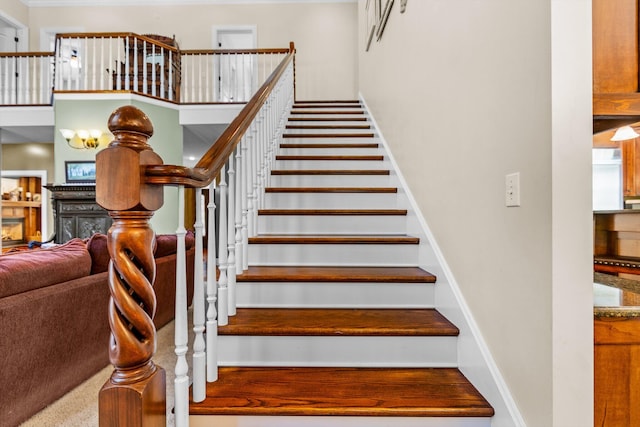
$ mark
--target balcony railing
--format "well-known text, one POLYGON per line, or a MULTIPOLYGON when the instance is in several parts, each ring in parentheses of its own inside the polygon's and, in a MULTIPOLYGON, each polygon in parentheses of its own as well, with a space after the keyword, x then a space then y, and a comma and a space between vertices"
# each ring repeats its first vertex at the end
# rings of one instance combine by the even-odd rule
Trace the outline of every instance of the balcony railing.
POLYGON ((51 97, 53 84, 54 52, 28 52, 26 53, 0 53, 0 105, 49 105, 52 101, 51 97))
POLYGON ((55 52, 0 53, 0 106, 19 105, 51 105, 54 93, 78 93, 129 92, 177 103, 244 103, 248 101, 288 53, 290 49, 206 50, 180 50, 174 38, 130 33, 67 33, 56 35, 55 52))

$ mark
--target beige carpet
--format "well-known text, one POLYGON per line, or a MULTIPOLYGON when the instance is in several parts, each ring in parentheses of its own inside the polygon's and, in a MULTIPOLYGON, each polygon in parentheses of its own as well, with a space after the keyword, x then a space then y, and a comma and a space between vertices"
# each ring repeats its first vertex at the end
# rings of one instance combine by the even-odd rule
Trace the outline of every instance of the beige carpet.
MULTIPOLYGON (((80 385, 57 401, 38 413, 21 425, 25 427, 61 426, 68 427, 76 427, 98 426, 98 392, 114 370, 108 366, 80 385)), ((156 353, 153 358, 154 362, 165 369, 167 388, 167 426, 174 426, 174 420, 172 412, 174 397, 173 393, 174 371, 176 361, 174 339, 174 322, 171 322, 157 332, 158 345, 156 353)), ((191 365, 190 355, 188 361, 191 365)))

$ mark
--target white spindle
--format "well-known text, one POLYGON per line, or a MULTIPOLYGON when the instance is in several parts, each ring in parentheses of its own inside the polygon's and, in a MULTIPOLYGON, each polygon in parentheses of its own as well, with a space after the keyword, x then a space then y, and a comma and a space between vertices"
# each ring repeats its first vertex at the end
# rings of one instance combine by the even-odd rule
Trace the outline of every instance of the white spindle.
POLYGON ((218 379, 217 347, 218 349, 217 334, 218 324, 216 307, 217 301, 216 258, 216 235, 215 231, 216 227, 215 214, 215 180, 209 186, 208 218, 207 237, 207 273, 206 277, 207 287, 207 301, 208 305, 207 314, 206 334, 207 356, 207 381, 212 382, 218 379))
POLYGON ((227 275, 228 285, 228 315, 233 317, 236 313, 235 298, 236 273, 235 238, 235 190, 236 186, 235 167, 234 165, 235 161, 233 152, 228 159, 229 170, 228 168, 228 216, 227 225, 228 229, 227 233, 228 245, 227 275))
POLYGON ((236 275, 242 274, 244 260, 243 262, 242 233, 242 191, 244 179, 243 160, 243 152, 242 147, 245 143, 245 137, 243 137, 236 149, 235 200, 235 271, 236 275))
POLYGON ((200 402, 204 400, 206 396, 206 347, 203 334, 205 329, 205 295, 204 291, 203 238, 202 197, 202 189, 198 187, 195 191, 195 208, 196 218, 194 226, 195 232, 195 255, 194 278, 193 317, 194 344, 193 349, 193 398, 194 402, 200 402))
POLYGON ((248 269, 248 198, 249 195, 248 188, 250 181, 250 168, 249 147, 253 125, 253 123, 247 131, 241 147, 242 151, 242 181, 240 198, 241 200, 241 244, 240 248, 242 253, 242 263, 238 263, 240 266, 240 274, 241 272, 248 269))
POLYGON ((178 227, 176 232, 177 238, 176 275, 175 330, 175 353, 177 357, 175 369, 174 391, 175 393, 175 422, 176 426, 188 426, 188 412, 189 390, 188 365, 186 358, 188 347, 187 299, 186 290, 186 277, 185 240, 186 230, 184 226, 184 186, 178 186, 178 227))
POLYGON ((125 68, 124 66, 125 81, 124 90, 131 90, 131 87, 130 87, 132 79, 130 75, 130 53, 129 36, 127 36, 124 41, 125 47, 124 58, 125 56, 125 68))
POLYGON ((227 266, 228 262, 227 241, 227 195, 226 168, 223 166, 220 173, 219 196, 220 201, 219 216, 219 235, 218 239, 219 243, 218 250, 220 275, 219 279, 218 314, 218 322, 220 326, 228 325, 228 287, 227 266))

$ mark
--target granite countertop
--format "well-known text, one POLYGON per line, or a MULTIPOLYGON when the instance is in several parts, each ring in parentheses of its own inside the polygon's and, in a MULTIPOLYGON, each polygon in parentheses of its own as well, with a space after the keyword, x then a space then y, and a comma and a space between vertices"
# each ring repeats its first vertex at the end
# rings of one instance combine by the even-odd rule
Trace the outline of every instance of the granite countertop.
MULTIPOLYGON (((640 318, 640 306, 594 306, 594 318, 640 318)), ((613 275, 594 272, 594 283, 600 284, 635 293, 640 293, 640 281, 621 278, 613 275)))

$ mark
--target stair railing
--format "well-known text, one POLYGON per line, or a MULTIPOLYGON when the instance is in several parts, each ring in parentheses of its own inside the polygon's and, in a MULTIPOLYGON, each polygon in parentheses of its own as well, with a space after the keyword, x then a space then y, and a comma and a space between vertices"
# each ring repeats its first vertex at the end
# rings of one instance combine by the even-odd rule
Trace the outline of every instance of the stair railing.
POLYGON ((55 56, 55 92, 130 91, 175 102, 180 101, 180 52, 174 40, 166 37, 140 35, 132 33, 65 33, 56 35, 55 56))
POLYGON ((53 85, 52 75, 54 52, 18 52, 16 53, 0 53, 0 105, 50 105, 53 85))
POLYGON ((294 46, 292 42, 288 53, 238 115, 193 168, 176 165, 164 165, 146 141, 154 133, 151 123, 144 113, 132 106, 121 107, 109 118, 109 128, 115 139, 96 156, 96 198, 99 204, 108 210, 114 221, 107 238, 111 260, 109 279, 111 295, 109 318, 112 334, 110 358, 115 370, 99 394, 100 425, 118 425, 119 420, 154 420, 149 425, 164 425, 166 419, 165 372, 151 361, 155 346, 155 331, 152 320, 155 307, 153 249, 153 231, 147 221, 162 204, 163 186, 177 186, 179 194, 175 330, 175 426, 188 426, 189 383, 187 355, 188 349, 188 306, 186 285, 184 207, 184 187, 196 189, 195 255, 193 311, 193 376, 192 398, 195 403, 205 399, 206 383, 217 380, 217 326, 227 324, 229 316, 235 315, 235 280, 237 274, 248 268, 248 238, 257 231, 257 212, 262 202, 275 152, 274 144, 283 130, 286 113, 294 101, 294 46), (204 277, 203 244, 204 224, 201 189, 208 186, 209 192, 207 238, 206 278, 204 277), (217 190, 219 202, 217 217, 214 196, 217 190))
POLYGON ((245 50, 181 50, 182 64, 182 82, 181 103, 246 103, 288 53, 288 49, 247 49, 245 50))

